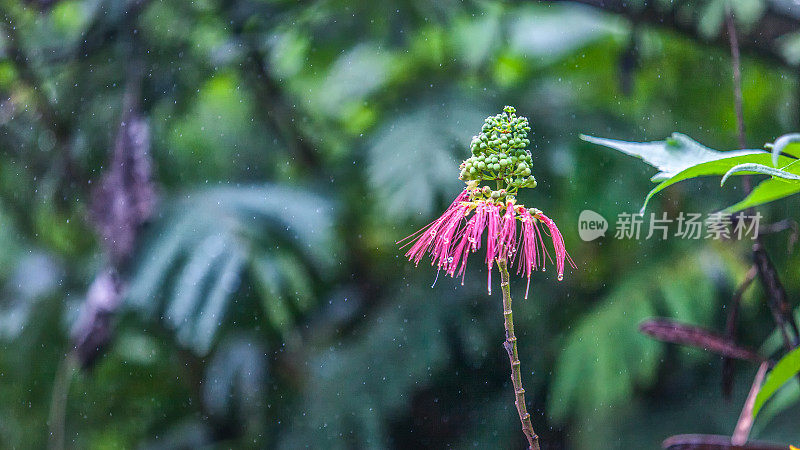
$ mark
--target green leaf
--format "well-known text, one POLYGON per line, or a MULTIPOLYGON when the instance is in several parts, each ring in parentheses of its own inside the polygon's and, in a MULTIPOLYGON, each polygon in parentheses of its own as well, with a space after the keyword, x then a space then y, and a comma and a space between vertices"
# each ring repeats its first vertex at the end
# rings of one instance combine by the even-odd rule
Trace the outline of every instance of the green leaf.
POLYGON ((229 300, 239 284, 241 271, 244 264, 244 253, 234 248, 226 258, 220 269, 216 272, 216 276, 208 291, 207 300, 194 323, 191 332, 191 344, 201 354, 206 354, 210 349, 221 322, 225 316, 229 300))
POLYGON ((472 105, 453 100, 426 104, 407 114, 402 114, 387 123, 378 133, 368 151, 368 173, 372 192, 377 194, 383 214, 394 220, 401 220, 413 217, 428 217, 434 214, 437 196, 450 202, 464 186, 458 178, 460 161, 470 155, 469 144, 472 130, 479 130, 486 114, 472 105))
POLYGON ((764 404, 758 414, 758 420, 752 431, 751 435, 760 435, 762 430, 777 416, 795 406, 800 400, 800 383, 789 383, 774 394, 768 402, 764 404))
POLYGON ((730 175, 739 174, 745 173, 750 174, 763 174, 781 178, 787 180, 793 180, 795 181, 800 180, 800 176, 797 175, 790 172, 761 164, 751 163, 747 163, 743 164, 740 164, 731 168, 723 177, 720 183, 721 187, 730 175))
POLYGON ((202 355, 208 354, 231 307, 243 295, 238 288, 243 278, 256 285, 267 323, 280 330, 289 324, 290 315, 289 308, 282 308, 285 299, 295 299, 298 312, 307 310, 313 297, 313 275, 326 279, 336 266, 336 241, 333 227, 332 206, 325 199, 302 190, 269 185, 245 187, 205 189, 191 193, 180 200, 170 202, 149 236, 145 238, 141 251, 134 265, 130 288, 126 300, 128 307, 139 312, 148 320, 159 320, 172 330, 180 343, 202 355))
POLYGON ((800 192, 800 183, 789 183, 775 178, 765 180, 758 184, 746 198, 739 202, 725 209, 724 212, 730 214, 752 207, 775 201, 800 192))
POLYGON ((784 153, 795 157, 800 158, 800 133, 794 133, 781 136, 774 143, 770 145, 772 148, 773 162, 773 166, 778 167, 778 158, 781 153, 784 153))
MULTIPOLYGON (((760 150, 749 150, 721 152, 709 149, 679 133, 673 133, 672 138, 662 141, 639 143, 583 136, 583 140, 616 149, 624 153, 642 158, 645 162, 661 170, 652 179, 661 182, 647 194, 640 213, 644 212, 651 198, 660 191, 680 181, 703 176, 726 175, 723 180, 732 175, 742 175, 748 173, 767 173, 773 175, 785 175, 784 172, 768 172, 762 169, 773 162, 786 168, 798 160, 786 156, 767 153, 760 150), (746 169, 732 171, 736 167, 746 169)), ((771 183, 767 180, 758 186, 746 199, 727 209, 726 212, 735 212, 746 208, 782 198, 800 191, 795 185, 784 182, 771 183)), ((790 155, 800 155, 800 143, 791 143, 788 134, 785 140, 778 139, 775 145, 782 144, 783 152, 790 155)), ((783 178, 799 177, 795 173, 783 178)))
POLYGON ((768 374, 756 398, 753 410, 753 417, 756 417, 763 406, 778 390, 792 378, 800 372, 800 348, 796 348, 783 357, 768 374))
MULTIPOLYGON (((652 197, 657 193, 666 188, 678 182, 685 180, 702 176, 725 175, 731 168, 744 163, 759 162, 769 162, 771 159, 770 154, 762 152, 720 159, 699 164, 690 167, 663 181, 648 193, 640 212, 643 213, 652 197)), ((781 161, 786 160, 788 163, 788 158, 781 157, 781 161)))
POLYGON ((744 155, 763 154, 762 150, 738 150, 721 152, 706 147, 687 136, 680 133, 673 133, 671 137, 663 141, 643 142, 644 143, 624 141, 581 135, 582 140, 615 149, 629 155, 641 158, 646 163, 661 171, 650 179, 655 182, 666 180, 693 166, 712 161, 744 155))

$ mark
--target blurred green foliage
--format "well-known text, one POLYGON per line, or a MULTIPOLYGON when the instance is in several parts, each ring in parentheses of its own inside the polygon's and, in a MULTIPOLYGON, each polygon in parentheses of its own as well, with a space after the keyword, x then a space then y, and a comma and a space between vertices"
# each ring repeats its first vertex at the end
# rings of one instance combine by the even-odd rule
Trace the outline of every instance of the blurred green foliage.
MULTIPOLYGON (((559 284, 550 272, 535 275, 530 298, 515 305, 521 361, 534 425, 550 448, 651 448, 675 433, 731 433, 755 368, 739 364, 734 401, 724 402, 719 392, 719 357, 660 344, 635 332, 640 319, 660 314, 722 330, 726 302, 748 268, 748 245, 707 241, 602 239, 583 243, 577 236, 577 214, 589 208, 610 219, 639 210, 652 174, 637 161, 580 141, 579 133, 643 141, 682 131, 712 148, 735 148, 735 124, 727 51, 659 28, 633 27, 622 18, 573 4, 481 2, 224 1, 172 2, 73 0, 52 2, 5 1, 0 60, 0 347, 0 441, 8 448, 45 447, 53 383, 69 343, 69 330, 102 257, 87 220, 88 191, 102 175, 122 113, 125 84, 135 69, 144 73, 140 101, 152 131, 152 151, 161 201, 126 275, 129 288, 111 345, 91 370, 74 375, 64 418, 70 448, 264 448, 407 448, 430 447, 522 448, 503 348, 500 297, 485 295, 485 269, 475 264, 463 284, 407 262, 395 242, 429 222, 459 192, 458 167, 484 118, 509 103, 531 119, 534 169, 540 187, 521 199, 557 220, 577 267, 559 284), (637 43, 637 63, 630 73, 621 73, 620 61, 633 38, 637 43), (622 77, 632 76, 629 94, 623 89, 622 77)), ((756 147, 798 127, 797 72, 772 61, 745 57, 743 90, 750 143, 756 147)), ((651 202, 653 210, 707 212, 728 206, 742 197, 733 183, 709 196, 703 181, 672 186, 651 202)), ((756 288, 745 297, 740 341, 754 346, 773 330, 756 288)), ((785 234, 767 238, 792 299, 800 293, 797 255, 786 254, 785 234)), ((759 426, 759 438, 797 441, 796 411, 759 426)), ((796 197, 763 208, 768 220, 794 216, 796 197)), ((695 9, 716 8, 713 1, 697 3, 695 9)), ((720 24, 703 25, 710 35, 720 24)), ((521 282, 512 286, 521 299, 521 282)))

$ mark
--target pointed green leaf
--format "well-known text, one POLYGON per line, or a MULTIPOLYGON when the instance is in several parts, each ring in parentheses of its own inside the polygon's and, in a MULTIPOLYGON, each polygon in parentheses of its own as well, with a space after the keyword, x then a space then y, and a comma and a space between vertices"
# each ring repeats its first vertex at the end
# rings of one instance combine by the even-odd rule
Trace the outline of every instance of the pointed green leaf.
POLYGON ((758 414, 758 420, 753 429, 752 434, 757 435, 777 416, 784 412, 796 406, 800 400, 800 383, 791 382, 780 389, 770 398, 768 402, 764 404, 758 414))
POLYGON ((780 179, 772 178, 762 182, 743 200, 725 209, 724 212, 730 214, 752 207, 775 201, 800 192, 800 183, 791 183, 783 181, 780 179))
POLYGON ((756 417, 766 401, 770 399, 781 387, 800 372, 800 348, 796 348, 783 357, 768 374, 756 398, 753 410, 753 416, 756 417))
POLYGON ((217 270, 218 262, 226 251, 226 246, 231 243, 221 235, 211 235, 204 239, 194 250, 181 270, 173 286, 172 293, 172 299, 166 308, 163 319, 174 328, 180 328, 182 324, 190 320, 193 313, 201 303, 208 278, 217 270))
POLYGON ((781 178, 787 180, 791 180, 796 181, 800 180, 800 176, 784 170, 760 164, 750 163, 743 164, 740 164, 731 168, 723 177, 720 184, 723 185, 730 175, 746 173, 751 174, 763 174, 781 178))
POLYGON ((794 133, 781 136, 772 144, 773 166, 778 167, 778 156, 783 153, 789 155, 800 158, 800 133, 794 133))
POLYGON ((226 313, 228 301, 240 283, 240 273, 245 262, 242 251, 235 249, 230 254, 218 272, 218 275, 207 295, 207 301, 194 323, 194 346, 200 355, 207 353, 226 313))
POLYGON ((266 313, 267 318, 274 328, 283 333, 287 332, 291 323, 292 314, 282 294, 286 289, 285 282, 273 256, 266 254, 256 256, 250 266, 263 308, 266 313))

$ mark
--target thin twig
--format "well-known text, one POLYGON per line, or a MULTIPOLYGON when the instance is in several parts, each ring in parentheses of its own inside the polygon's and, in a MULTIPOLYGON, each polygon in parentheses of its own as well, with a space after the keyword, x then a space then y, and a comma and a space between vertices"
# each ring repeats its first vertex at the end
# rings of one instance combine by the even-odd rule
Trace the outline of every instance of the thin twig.
POLYGON ((741 72, 740 53, 734 17, 729 5, 727 8, 726 21, 730 46, 732 67, 734 88, 734 97, 738 136, 740 148, 745 149, 747 146, 743 109, 743 98, 741 84, 741 72))
POLYGON ((280 82, 272 72, 266 62, 269 58, 262 49, 255 34, 247 30, 247 26, 250 16, 240 14, 233 8, 229 8, 224 12, 231 25, 231 32, 242 42, 244 49, 244 73, 249 76, 253 91, 260 103, 269 106, 257 110, 264 120, 279 136, 292 155, 299 159, 304 166, 316 170, 321 167, 322 162, 313 140, 303 129, 302 118, 298 114, 298 109, 286 96, 280 86, 280 82))
MULTIPOLYGON (((757 275, 757 268, 753 265, 745 275, 745 278, 734 293, 730 301, 726 324, 725 336, 733 342, 736 342, 736 332, 740 307, 743 296, 746 291, 752 283, 757 275)), ((723 360, 722 381, 722 389, 724 398, 731 398, 733 383, 734 360, 726 356, 723 360)))
POLYGON ((772 262, 761 243, 757 242, 753 247, 754 262, 757 268, 762 285, 767 295, 767 302, 776 323, 781 331, 787 351, 791 350, 798 345, 798 336, 800 336, 789 305, 785 289, 781 282, 776 270, 772 262))
POLYGON ((538 437, 534 430, 530 419, 530 415, 527 411, 524 395, 525 391, 522 385, 520 365, 514 329, 510 290, 509 274, 507 268, 507 263, 505 259, 497 259, 497 263, 501 276, 501 288, 503 296, 504 319, 506 335, 506 340, 503 345, 507 352, 509 357, 511 368, 511 377, 515 395, 515 401, 522 427, 523 432, 526 436, 529 444, 530 450, 540 450, 538 437))
POLYGON ((731 440, 731 444, 740 446, 744 445, 747 441, 754 422, 754 418, 752 413, 757 395, 760 390, 762 384, 769 366, 769 363, 765 361, 760 366, 756 376, 753 381, 751 388, 742 410, 733 434, 731 440))

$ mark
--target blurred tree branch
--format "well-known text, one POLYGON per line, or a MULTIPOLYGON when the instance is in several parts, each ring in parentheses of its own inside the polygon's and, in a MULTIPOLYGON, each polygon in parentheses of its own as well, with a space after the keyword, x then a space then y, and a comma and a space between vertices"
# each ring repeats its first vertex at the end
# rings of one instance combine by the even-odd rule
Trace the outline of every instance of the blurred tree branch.
MULTIPOLYGON (((691 2, 677 0, 666 5, 662 2, 634 2, 626 0, 569 0, 573 2, 588 5, 607 12, 623 16, 637 23, 643 23, 671 29, 698 41, 707 42, 722 47, 729 47, 728 34, 721 31, 711 38, 704 35, 698 26, 699 19, 702 15, 698 13, 689 18, 682 12, 691 2)), ((792 11, 789 6, 781 7, 776 1, 766 1, 763 14, 745 33, 739 32, 739 46, 744 52, 779 63, 784 66, 791 67, 781 52, 780 39, 800 30, 800 15, 792 11)))
POLYGON ((267 57, 261 49, 257 41, 257 35, 247 29, 249 21, 254 17, 275 17, 276 11, 262 9, 270 7, 246 3, 232 2, 226 9, 225 13, 230 19, 232 33, 242 42, 244 50, 245 74, 249 76, 255 94, 263 107, 258 109, 264 120, 277 133, 293 155, 305 166, 312 169, 319 169, 320 165, 319 157, 311 139, 299 126, 301 120, 297 115, 297 109, 285 95, 278 79, 274 77, 266 63, 267 57))

